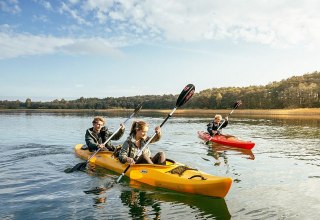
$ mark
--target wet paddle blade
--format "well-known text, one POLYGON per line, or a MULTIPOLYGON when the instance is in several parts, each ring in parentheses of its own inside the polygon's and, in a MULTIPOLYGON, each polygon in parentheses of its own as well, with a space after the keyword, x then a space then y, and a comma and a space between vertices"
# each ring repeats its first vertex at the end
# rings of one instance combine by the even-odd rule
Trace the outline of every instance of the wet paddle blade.
POLYGON ((87 163, 88 162, 84 162, 76 164, 73 168, 68 168, 63 172, 67 173, 71 173, 75 171, 84 171, 86 169, 87 163))
POLYGON ((136 114, 140 109, 141 111, 142 105, 143 103, 140 103, 135 109, 133 113, 134 114, 136 114))
POLYGON ((107 186, 103 186, 95 187, 91 189, 84 191, 83 192, 87 194, 93 194, 97 195, 107 192, 105 191, 113 187, 113 183, 109 182, 109 183, 105 185, 107 186))

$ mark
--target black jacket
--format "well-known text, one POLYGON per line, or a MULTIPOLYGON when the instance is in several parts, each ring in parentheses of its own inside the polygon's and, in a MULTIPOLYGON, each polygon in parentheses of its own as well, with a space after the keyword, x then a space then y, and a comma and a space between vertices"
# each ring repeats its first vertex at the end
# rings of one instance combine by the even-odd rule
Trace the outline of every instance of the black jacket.
MULTIPOLYGON (((95 134, 93 131, 93 127, 88 129, 87 130, 85 136, 85 141, 88 147, 90 152, 95 151, 98 149, 98 145, 103 143, 114 133, 107 131, 109 130, 105 127, 101 128, 100 132, 99 134, 95 134)), ((119 140, 122 136, 124 133, 124 129, 120 129, 112 138, 111 140, 119 140)), ((111 144, 111 141, 110 141, 105 144, 105 146, 106 148, 112 151, 116 148, 111 144)))
POLYGON ((214 134, 213 131, 218 131, 216 130, 220 127, 218 126, 221 126, 220 129, 224 128, 228 125, 228 121, 225 120, 225 121, 218 123, 213 122, 215 121, 210 122, 207 126, 207 130, 210 135, 212 136, 214 134), (222 122, 223 124, 221 127, 222 122))

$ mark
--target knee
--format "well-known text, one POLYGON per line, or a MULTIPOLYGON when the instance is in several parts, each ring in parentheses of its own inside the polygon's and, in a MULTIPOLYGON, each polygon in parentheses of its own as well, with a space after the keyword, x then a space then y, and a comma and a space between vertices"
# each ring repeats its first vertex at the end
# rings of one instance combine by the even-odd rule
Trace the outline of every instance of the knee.
POLYGON ((159 157, 160 161, 165 161, 166 159, 165 153, 163 152, 159 152, 159 157))

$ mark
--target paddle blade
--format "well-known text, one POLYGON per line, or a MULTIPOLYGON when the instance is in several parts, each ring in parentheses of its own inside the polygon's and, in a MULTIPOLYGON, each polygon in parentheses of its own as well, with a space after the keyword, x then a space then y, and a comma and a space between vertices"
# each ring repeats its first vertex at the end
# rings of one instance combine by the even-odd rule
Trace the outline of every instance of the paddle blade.
POLYGON ((68 168, 63 172, 67 173, 71 173, 75 171, 84 171, 86 169, 87 163, 88 162, 84 162, 76 164, 73 168, 68 168))
POLYGON ((105 185, 107 186, 103 186, 95 187, 89 190, 84 191, 84 193, 88 194, 92 194, 99 195, 106 192, 106 190, 107 190, 113 187, 114 184, 110 182, 107 184, 105 185))
POLYGON ((142 103, 140 103, 135 109, 133 113, 134 114, 135 114, 139 111, 140 111, 142 107, 142 103))
POLYGON ((239 101, 236 102, 233 107, 235 109, 239 107, 242 103, 240 99, 239 101))
POLYGON ((179 96, 176 103, 176 107, 179 107, 186 103, 193 95, 195 91, 195 86, 192 84, 188 84, 182 91, 179 96))

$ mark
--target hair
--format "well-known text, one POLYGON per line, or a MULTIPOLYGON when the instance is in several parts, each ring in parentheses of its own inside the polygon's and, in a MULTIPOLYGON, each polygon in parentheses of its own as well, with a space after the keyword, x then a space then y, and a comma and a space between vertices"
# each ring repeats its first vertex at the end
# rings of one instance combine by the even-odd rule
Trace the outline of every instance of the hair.
POLYGON ((222 116, 220 114, 216 114, 218 115, 215 115, 214 119, 217 119, 222 120, 222 116))
POLYGON ((101 116, 98 116, 94 117, 94 118, 92 122, 93 123, 99 122, 97 121, 103 122, 104 125, 105 123, 105 119, 101 116))
POLYGON ((135 135, 138 130, 141 130, 146 127, 150 127, 149 126, 146 122, 142 121, 134 121, 132 124, 130 132, 130 135, 134 135, 133 134, 135 135))

